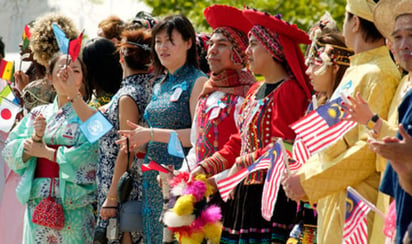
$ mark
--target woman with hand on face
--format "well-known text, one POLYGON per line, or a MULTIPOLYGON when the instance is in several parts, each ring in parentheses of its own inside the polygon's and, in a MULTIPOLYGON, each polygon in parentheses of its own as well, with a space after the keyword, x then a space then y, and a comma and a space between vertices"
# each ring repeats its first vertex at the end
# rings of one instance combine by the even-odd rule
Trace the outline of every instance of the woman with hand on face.
POLYGON ((78 59, 66 66, 67 56, 58 53, 52 58, 48 67, 47 77, 56 91, 57 96, 52 104, 40 106, 31 110, 13 130, 9 136, 2 154, 12 170, 22 176, 16 191, 17 197, 22 204, 26 204, 26 213, 24 217, 24 230, 23 243, 43 243, 47 242, 64 243, 93 243, 95 220, 92 204, 96 197, 96 185, 95 180, 97 159, 97 143, 90 144, 81 132, 79 127, 81 120, 73 107, 73 103, 79 100, 90 98, 90 94, 80 94, 79 89, 86 84, 84 64, 78 59), (33 223, 32 217, 37 205, 50 195, 54 197, 55 201, 62 205, 64 216, 64 226, 61 231, 33 223), (79 95, 73 96, 65 88, 65 83, 70 83, 79 95))
MULTIPOLYGON (((191 145, 190 140, 191 125, 195 111, 196 104, 204 83, 207 79, 206 75, 198 69, 198 60, 196 55, 195 34, 193 26, 186 17, 179 15, 167 17, 158 23, 152 30, 154 61, 154 75, 156 80, 153 89, 152 99, 146 108, 144 117, 149 128, 143 127, 133 123, 127 123, 135 130, 123 130, 118 132, 122 135, 129 137, 131 148, 136 149, 149 142, 145 160, 148 164, 151 159, 159 163, 171 166, 177 169, 182 166, 182 159, 168 154, 167 145, 172 131, 176 131, 178 136, 182 143, 184 152, 186 155, 191 145)), ((169 235, 162 238, 163 225, 158 221, 162 211, 163 201, 162 193, 156 180, 157 172, 150 171, 143 173, 143 183, 144 233, 145 243, 173 242, 169 235)), ((124 138, 117 142, 125 145, 124 138)))
MULTIPOLYGON (((279 138, 289 141, 293 140, 295 136, 289 125, 300 118, 303 114, 311 97, 311 87, 304 73, 304 63, 303 56, 298 47, 298 43, 309 43, 309 38, 304 32, 276 17, 260 12, 246 9, 242 14, 254 25, 249 33, 249 45, 246 51, 249 63, 249 67, 254 73, 263 75, 264 82, 255 83, 250 89, 240 109, 238 123, 239 132, 231 137, 221 150, 201 162, 199 167, 193 170, 192 176, 202 173, 212 176, 226 169, 231 168, 231 174, 251 165, 271 147, 271 142, 279 138), (290 104, 295 104, 292 109, 290 104)), ((266 219, 262 218, 262 194, 267 170, 259 170, 248 175, 234 190, 234 197, 227 202, 226 209, 223 215, 223 229, 220 243, 285 243, 296 215, 296 203, 288 201, 281 186, 277 192, 278 197, 272 216, 266 219)))

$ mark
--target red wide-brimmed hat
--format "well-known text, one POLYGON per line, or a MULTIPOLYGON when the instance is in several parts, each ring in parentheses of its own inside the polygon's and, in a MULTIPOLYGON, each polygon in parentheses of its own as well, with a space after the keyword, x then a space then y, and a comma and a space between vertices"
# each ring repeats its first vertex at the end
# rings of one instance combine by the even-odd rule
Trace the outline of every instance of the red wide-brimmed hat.
POLYGON ((243 15, 241 10, 230 6, 214 4, 214 5, 207 7, 204 11, 204 15, 206 20, 213 29, 220 27, 229 27, 234 28, 241 31, 247 35, 249 31, 252 27, 252 25, 243 15))
POLYGON ((250 9, 245 9, 242 14, 254 25, 260 25, 268 29, 277 34, 285 36, 289 39, 295 42, 295 43, 310 44, 311 42, 308 35, 294 24, 290 24, 283 20, 278 17, 270 15, 270 14, 250 9))
POLYGON ((261 26, 269 31, 278 35, 280 43, 283 49, 287 62, 300 86, 301 86, 307 98, 311 100, 311 94, 313 89, 309 81, 309 77, 305 74, 306 66, 304 63, 304 58, 298 44, 310 44, 311 42, 308 35, 294 24, 290 24, 279 18, 281 17, 271 16, 270 14, 247 8, 243 10, 243 15, 251 22, 253 26, 261 26))

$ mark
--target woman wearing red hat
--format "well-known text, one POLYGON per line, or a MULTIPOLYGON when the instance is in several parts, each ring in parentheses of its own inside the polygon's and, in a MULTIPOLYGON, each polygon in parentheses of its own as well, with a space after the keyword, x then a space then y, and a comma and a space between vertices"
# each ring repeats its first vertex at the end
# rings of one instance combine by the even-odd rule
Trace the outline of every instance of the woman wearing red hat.
MULTIPOLYGON (((277 18, 261 12, 250 10, 244 10, 243 15, 254 25, 249 34, 249 45, 246 52, 251 70, 256 74, 264 75, 264 82, 254 84, 249 91, 240 110, 238 123, 239 131, 236 135, 233 135, 223 148, 209 158, 201 162, 201 166, 195 169, 193 174, 204 173, 210 176, 229 168, 233 173, 254 163, 268 148, 276 138, 281 138, 286 141, 293 141, 295 136, 289 125, 300 118, 304 113, 310 99, 312 90, 305 73, 303 56, 297 43, 310 43, 309 38, 303 31, 277 18)), ((234 192, 234 198, 228 201, 227 209, 223 214, 223 227, 221 243, 285 243, 288 236, 296 214, 296 203, 288 201, 282 188, 278 188, 276 205, 272 217, 267 220, 262 217, 261 206, 261 201, 266 172, 264 169, 249 174, 245 180, 237 186, 234 192)))

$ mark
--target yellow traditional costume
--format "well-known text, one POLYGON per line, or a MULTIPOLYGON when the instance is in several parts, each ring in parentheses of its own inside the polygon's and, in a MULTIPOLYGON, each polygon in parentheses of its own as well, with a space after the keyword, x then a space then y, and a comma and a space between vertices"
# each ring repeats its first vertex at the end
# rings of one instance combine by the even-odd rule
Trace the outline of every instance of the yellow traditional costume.
MULTIPOLYGON (((344 223, 346 192, 346 187, 351 186, 370 201, 376 204, 380 175, 376 168, 376 154, 370 151, 367 143, 368 132, 366 127, 357 125, 336 143, 310 158, 299 172, 302 186, 310 202, 317 202, 318 220, 318 243, 341 243, 344 223)), ((384 46, 356 54, 349 59, 351 63, 333 97, 339 96, 341 90, 346 90, 348 96, 358 93, 367 101, 371 109, 379 114, 380 118, 387 119, 389 107, 400 79, 400 74, 391 59, 387 47, 384 46)), ((373 214, 368 215, 368 229, 371 234, 373 222, 373 214)))

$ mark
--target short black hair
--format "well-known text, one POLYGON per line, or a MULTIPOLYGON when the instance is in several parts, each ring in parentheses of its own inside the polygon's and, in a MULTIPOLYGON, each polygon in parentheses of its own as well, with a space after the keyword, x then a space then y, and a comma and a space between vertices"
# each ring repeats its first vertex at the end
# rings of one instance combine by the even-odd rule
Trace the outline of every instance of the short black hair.
MULTIPOLYGON (((362 36, 366 43, 367 42, 375 42, 380 40, 384 38, 380 32, 377 29, 374 23, 367 20, 359 16, 356 17, 358 17, 360 21, 360 25, 362 33, 362 36)), ((348 14, 348 20, 352 19, 354 15, 353 13, 347 12, 348 14)))
POLYGON ((0 54, 2 57, 3 59, 5 56, 5 45, 2 39, 2 37, 0 37, 0 54))

